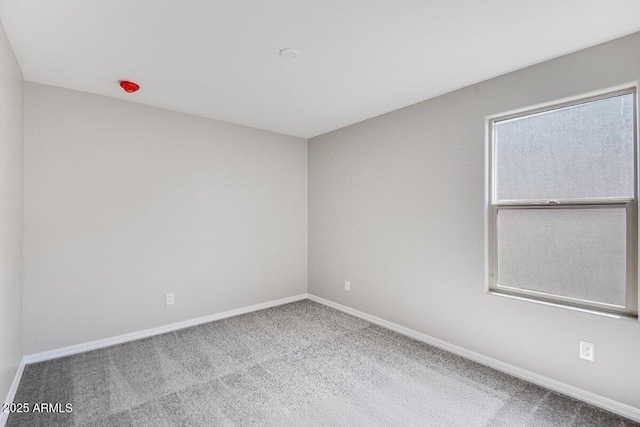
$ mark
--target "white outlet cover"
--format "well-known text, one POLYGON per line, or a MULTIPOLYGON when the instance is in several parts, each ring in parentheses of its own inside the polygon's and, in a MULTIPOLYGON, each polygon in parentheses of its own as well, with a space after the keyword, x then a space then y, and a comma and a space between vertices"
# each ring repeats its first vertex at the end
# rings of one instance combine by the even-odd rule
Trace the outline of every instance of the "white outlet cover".
POLYGON ((595 344, 583 341, 580 341, 580 343, 579 354, 580 358, 591 361, 595 361, 595 344))
POLYGON ((166 294, 166 306, 173 305, 175 301, 174 299, 174 295, 173 293, 170 293, 166 294))
POLYGON ((349 281, 345 281, 345 291, 350 292, 350 287, 351 285, 349 281))

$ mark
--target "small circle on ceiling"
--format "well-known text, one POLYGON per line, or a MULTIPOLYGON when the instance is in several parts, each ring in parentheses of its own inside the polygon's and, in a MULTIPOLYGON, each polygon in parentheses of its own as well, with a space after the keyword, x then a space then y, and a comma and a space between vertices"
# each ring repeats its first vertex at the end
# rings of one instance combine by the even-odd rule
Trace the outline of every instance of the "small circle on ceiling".
POLYGON ((287 59, 294 59, 300 54, 295 49, 289 48, 285 48, 281 50, 280 50, 279 54, 282 58, 287 59))

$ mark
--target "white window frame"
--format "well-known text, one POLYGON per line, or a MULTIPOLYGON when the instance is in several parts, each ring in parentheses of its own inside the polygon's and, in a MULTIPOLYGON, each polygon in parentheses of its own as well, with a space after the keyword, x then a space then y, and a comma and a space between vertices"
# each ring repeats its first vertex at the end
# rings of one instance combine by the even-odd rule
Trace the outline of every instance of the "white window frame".
POLYGON ((637 91, 636 86, 573 100, 520 111, 510 114, 487 118, 489 154, 488 185, 489 192, 488 233, 488 289, 489 293, 516 297, 530 301, 548 303, 562 307, 584 309, 591 311, 634 317, 638 317, 638 264, 637 260, 638 242, 638 130, 638 114, 637 91), (495 144, 496 137, 495 124, 502 121, 587 103, 617 96, 630 94, 633 96, 634 172, 634 198, 616 198, 547 200, 543 199, 529 200, 509 200, 497 201, 497 172, 496 168, 497 162, 495 144), (509 209, 577 209, 592 208, 603 209, 624 207, 627 214, 627 223, 626 297, 625 306, 585 300, 500 285, 498 276, 497 241, 497 223, 499 211, 509 209))

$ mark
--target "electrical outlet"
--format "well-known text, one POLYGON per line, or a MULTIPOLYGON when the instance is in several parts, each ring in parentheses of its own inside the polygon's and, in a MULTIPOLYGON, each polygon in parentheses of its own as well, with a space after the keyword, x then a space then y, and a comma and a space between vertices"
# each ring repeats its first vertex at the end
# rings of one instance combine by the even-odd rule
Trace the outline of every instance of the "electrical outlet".
POLYGON ((595 344, 587 342, 581 341, 580 342, 580 352, 579 354, 580 358, 591 361, 595 361, 595 344))
POLYGON ((345 283, 344 288, 346 292, 350 292, 350 287, 351 285, 349 281, 345 281, 345 283))
POLYGON ((173 293, 170 293, 166 294, 166 306, 173 305, 175 301, 174 299, 174 295, 173 293))

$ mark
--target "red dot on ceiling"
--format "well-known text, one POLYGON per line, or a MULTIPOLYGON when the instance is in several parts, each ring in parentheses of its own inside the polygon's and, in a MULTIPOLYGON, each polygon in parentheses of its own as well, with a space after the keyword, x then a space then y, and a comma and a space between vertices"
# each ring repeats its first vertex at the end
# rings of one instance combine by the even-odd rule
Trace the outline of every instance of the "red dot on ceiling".
POLYGON ((128 93, 132 93, 137 91, 140 87, 139 85, 133 82, 129 81, 120 81, 120 86, 128 93))

